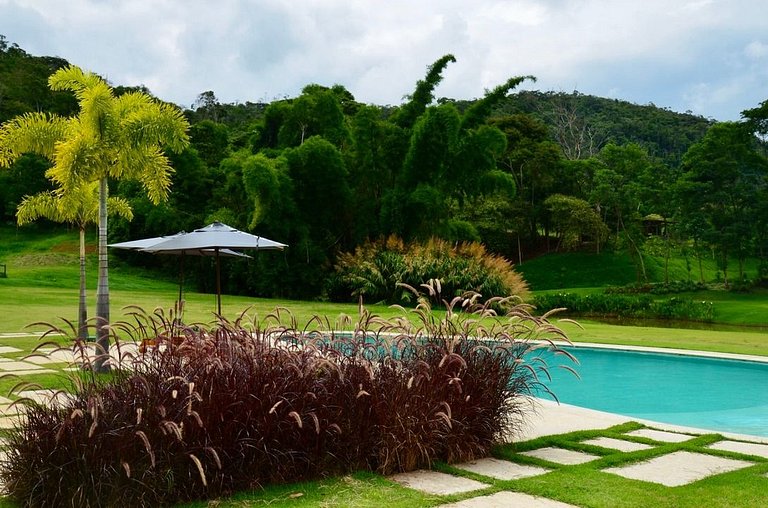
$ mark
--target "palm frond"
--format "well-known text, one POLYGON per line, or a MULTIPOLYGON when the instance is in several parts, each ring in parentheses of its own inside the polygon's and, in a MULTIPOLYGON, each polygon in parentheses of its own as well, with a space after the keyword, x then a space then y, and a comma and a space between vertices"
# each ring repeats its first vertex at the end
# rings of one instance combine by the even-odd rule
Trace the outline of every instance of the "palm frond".
POLYGON ((77 66, 71 65, 57 71, 49 77, 49 87, 55 91, 64 91, 66 90, 74 92, 79 101, 82 97, 85 90, 104 82, 102 78, 93 73, 84 71, 77 66))
POLYGON ((16 117, 3 124, 0 128, 0 167, 10 166, 15 160, 25 153, 36 153, 53 160, 57 143, 64 139, 67 131, 67 119, 49 113, 28 113, 16 117))
POLYGON ((130 178, 139 180, 143 185, 150 199, 155 205, 167 199, 171 184, 171 176, 174 170, 168 159, 157 146, 149 147, 135 147, 131 149, 121 151, 119 155, 119 162, 111 167, 110 176, 117 178, 130 178))
MULTIPOLYGON (((126 199, 118 197, 109 197, 107 201, 107 208, 108 214, 119 216, 129 221, 133 219, 133 211, 131 205, 126 199)), ((97 222, 97 214, 92 222, 97 222)))
POLYGON ((55 194, 49 191, 34 195, 26 195, 18 206, 17 211, 17 224, 22 225, 27 224, 43 217, 57 222, 61 221, 61 211, 55 194))

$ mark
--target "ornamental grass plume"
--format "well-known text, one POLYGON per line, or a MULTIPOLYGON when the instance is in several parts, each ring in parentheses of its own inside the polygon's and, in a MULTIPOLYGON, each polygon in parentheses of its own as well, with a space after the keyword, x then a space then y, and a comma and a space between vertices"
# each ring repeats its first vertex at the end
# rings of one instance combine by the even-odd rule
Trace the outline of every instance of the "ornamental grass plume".
MULTIPOLYGON (((232 322, 222 319, 211 325, 182 325, 171 315, 129 307, 125 320, 112 325, 111 332, 120 352, 113 359, 113 373, 103 377, 87 369, 72 374, 72 391, 56 405, 23 401, 24 417, 8 437, 6 455, 0 464, 0 477, 10 498, 26 506, 159 506, 197 499, 209 499, 260 486, 337 475, 363 469, 386 474, 430 466, 435 461, 457 462, 483 457, 521 422, 529 405, 523 399, 547 390, 548 366, 540 351, 569 355, 553 341, 566 337, 544 317, 532 317, 527 306, 515 305, 505 316, 496 315, 496 299, 480 303, 477 293, 440 301, 440 282, 432 280, 421 294, 412 287, 403 288, 418 295, 418 307, 388 321, 361 309, 356 323, 345 317, 336 323, 317 317, 301 328, 288 310, 277 309, 260 322, 244 313, 232 322), (445 312, 431 309, 434 301, 441 302, 445 312)), ((69 349, 77 352, 79 362, 89 362, 89 348, 72 333, 69 349)))

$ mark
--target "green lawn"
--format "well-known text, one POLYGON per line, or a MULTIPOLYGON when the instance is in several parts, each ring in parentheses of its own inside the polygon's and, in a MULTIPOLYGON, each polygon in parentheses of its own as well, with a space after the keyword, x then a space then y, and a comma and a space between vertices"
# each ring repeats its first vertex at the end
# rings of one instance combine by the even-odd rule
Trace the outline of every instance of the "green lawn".
MULTIPOLYGON (((492 484, 486 493, 502 490, 518 490, 584 506, 692 506, 768 506, 768 460, 756 459, 753 467, 704 480, 685 487, 671 488, 625 479, 599 471, 603 467, 643 458, 645 452, 634 454, 616 454, 603 449, 591 449, 603 458, 587 465, 552 467, 553 472, 539 477, 506 482, 482 479, 492 484)), ((1 228, 0 262, 8 265, 9 278, 0 280, 0 333, 22 332, 27 324, 40 321, 61 323, 57 318, 76 319, 78 283, 75 235, 32 234, 25 238, 8 228, 1 228)), ((746 294, 707 291, 683 296, 715 302, 715 321, 735 327, 731 330, 700 330, 607 324, 585 320, 581 328, 566 322, 560 323, 573 341, 667 347, 768 356, 768 327, 768 312, 768 291, 746 294)), ((443 497, 420 494, 375 475, 361 472, 353 475, 291 485, 270 486, 265 489, 241 493, 227 499, 188 505, 198 507, 292 506, 408 507, 431 506, 462 499, 469 495, 443 497)), ((634 270, 621 253, 597 256, 584 255, 567 261, 561 256, 548 256, 521 266, 535 288, 577 287, 579 292, 599 291, 606 283, 621 284, 634 280, 634 270)), ((171 309, 179 292, 172 273, 159 280, 156 275, 117 264, 110 273, 113 321, 122 318, 122 307, 135 304, 145 309, 171 309)), ((224 295, 223 314, 232 320, 245 311, 251 319, 262 320, 278 306, 291 310, 301 326, 318 314, 333 321, 340 315, 357 316, 357 305, 262 299, 224 295)), ((627 428, 567 434, 496 448, 495 456, 523 463, 536 463, 535 459, 520 456, 517 452, 536 447, 554 445, 575 449, 585 448, 578 441, 599 435, 614 437, 627 428)), ((215 295, 188 293, 185 321, 212 322, 215 305, 215 295)), ((656 450, 669 451, 680 449, 704 452, 703 447, 719 438, 710 434, 682 444, 660 446, 656 450)), ((37 343, 36 337, 0 337, 0 344, 19 347, 28 353, 37 343)), ((64 386, 68 383, 61 373, 28 377, 45 388, 64 386)), ((95 262, 91 256, 89 263, 89 309, 94 309, 95 262)), ((367 306, 375 314, 391 317, 400 313, 387 306, 367 306)), ((437 469, 472 477, 445 464, 436 464, 437 469)), ((13 381, 0 379, 0 391, 7 393, 13 381)), ((0 499, 0 506, 13 506, 6 500, 0 499)))
POLYGON ((428 507, 507 490, 526 493, 580 506, 613 508, 618 507, 659 507, 666 508, 689 507, 755 507, 768 505, 768 480, 764 477, 768 471, 768 459, 712 450, 706 447, 722 438, 714 434, 700 436, 682 443, 656 443, 648 439, 628 437, 624 433, 644 427, 640 424, 630 423, 602 430, 582 431, 540 438, 525 442, 498 446, 493 453, 494 457, 519 463, 547 468, 549 473, 534 477, 505 481, 475 474, 442 463, 434 465, 436 470, 489 484, 489 488, 465 494, 442 496, 427 495, 405 488, 378 476, 365 473, 313 482, 268 487, 262 490, 240 493, 230 498, 182 505, 187 508, 264 506, 285 507, 374 507, 386 505, 393 507, 428 507), (750 461, 755 465, 678 487, 668 487, 658 484, 627 479, 601 470, 653 458, 678 451, 702 453, 750 461), (601 456, 596 460, 580 465, 561 465, 522 455, 519 452, 550 446, 585 452, 601 456), (652 445, 651 449, 626 453, 581 443, 597 437, 622 439, 652 445))

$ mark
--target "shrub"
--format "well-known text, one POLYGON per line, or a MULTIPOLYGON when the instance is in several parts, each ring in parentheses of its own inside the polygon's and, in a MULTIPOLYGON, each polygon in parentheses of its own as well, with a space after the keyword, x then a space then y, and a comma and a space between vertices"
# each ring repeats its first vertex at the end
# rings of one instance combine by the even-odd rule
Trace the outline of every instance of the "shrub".
POLYGON ((397 284, 415 287, 431 279, 441 280, 443 293, 450 298, 468 291, 477 292, 488 298, 515 295, 524 300, 529 294, 526 282, 507 259, 487 252, 483 245, 475 242, 452 244, 443 240, 433 239, 425 243, 405 244, 397 237, 390 237, 385 240, 370 242, 358 247, 354 253, 344 253, 339 256, 334 275, 330 278, 325 291, 331 299, 349 301, 351 297, 363 296, 370 301, 382 301, 390 303, 407 303, 410 293, 397 284))
POLYGON ((606 288, 605 292, 611 294, 630 294, 649 293, 657 295, 675 294, 700 291, 708 289, 707 285, 701 282, 685 281, 671 281, 668 283, 654 283, 632 284, 624 286, 606 288))
POLYGON ((554 293, 538 295, 534 298, 534 307, 541 312, 548 312, 554 309, 562 309, 570 315, 629 318, 658 319, 673 319, 712 322, 714 315, 714 311, 712 302, 690 300, 674 297, 656 300, 648 294, 618 294, 614 292, 608 292, 601 294, 580 295, 572 293, 554 293))
MULTIPOLYGON (((405 317, 387 322, 363 310, 351 332, 340 332, 319 317, 301 330, 287 312, 278 309, 262 323, 249 322, 244 314, 235 322, 220 321, 211 327, 182 326, 158 311, 149 315, 134 308, 128 321, 112 325, 120 356, 113 360, 114 373, 105 380, 91 373, 84 343, 74 342, 86 369, 74 378, 75 391, 60 405, 27 404, 25 419, 10 432, 5 459, 0 464, 0 477, 12 499, 31 506, 152 506, 223 495, 236 490, 364 469, 386 474, 426 467, 436 460, 451 462, 482 457, 523 418, 529 394, 546 388, 547 366, 536 351, 563 353, 551 340, 566 338, 544 318, 532 317, 525 306, 515 306, 507 318, 496 317, 493 300, 480 304, 476 295, 451 300, 441 318, 432 313, 428 297, 420 296, 415 325, 405 317), (135 341, 145 346, 133 355, 128 353, 135 341)), ((426 286, 433 298, 440 298, 438 282, 426 286)))

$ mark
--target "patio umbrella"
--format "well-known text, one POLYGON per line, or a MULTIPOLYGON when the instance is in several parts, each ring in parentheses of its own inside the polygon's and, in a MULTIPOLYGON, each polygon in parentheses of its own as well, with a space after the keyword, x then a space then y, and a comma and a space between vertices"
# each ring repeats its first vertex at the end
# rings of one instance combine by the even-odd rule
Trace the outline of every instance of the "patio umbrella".
MULTIPOLYGON (((121 242, 107 245, 111 247, 137 251, 146 251, 146 249, 166 240, 179 237, 186 234, 186 232, 181 232, 174 235, 155 237, 131 241, 121 242)), ((214 249, 186 249, 179 251, 159 251, 158 254, 176 254, 181 256, 180 263, 179 302, 180 311, 182 307, 184 280, 184 259, 186 255, 203 256, 213 256, 217 255, 214 249)), ((221 249, 218 255, 230 257, 252 258, 246 254, 227 249, 221 249)))
POLYGON ((240 250, 249 249, 257 250, 266 249, 284 249, 287 245, 262 237, 254 235, 241 231, 219 222, 215 222, 205 227, 195 230, 189 233, 174 235, 156 244, 140 249, 145 252, 162 253, 177 253, 195 251, 204 251, 213 250, 216 261, 216 283, 218 308, 218 313, 221 314, 220 255, 224 255, 227 249, 236 249, 240 250))

